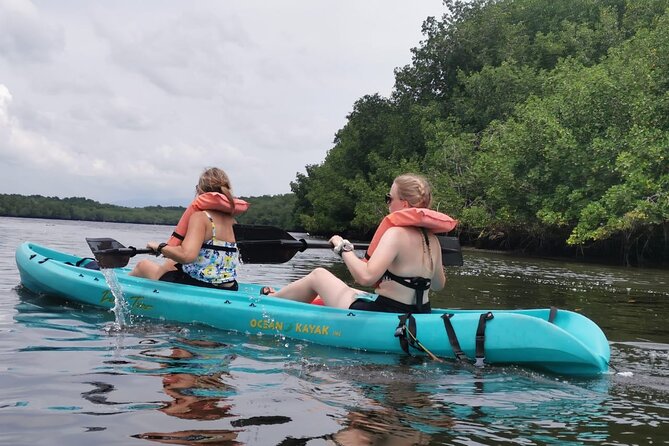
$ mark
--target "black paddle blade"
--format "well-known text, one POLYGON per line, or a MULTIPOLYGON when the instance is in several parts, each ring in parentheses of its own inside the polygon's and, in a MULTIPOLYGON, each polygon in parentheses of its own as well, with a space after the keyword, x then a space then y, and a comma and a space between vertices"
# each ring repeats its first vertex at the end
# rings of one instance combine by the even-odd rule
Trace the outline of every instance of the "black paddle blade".
POLYGON ((85 238, 92 252, 100 267, 101 268, 114 268, 125 267, 136 250, 127 248, 116 240, 109 238, 85 238))
POLYGON ((241 261, 248 264, 278 264, 285 263, 292 259, 298 251, 303 251, 306 247, 303 243, 297 240, 286 231, 276 227, 263 225, 247 225, 235 224, 233 228, 239 249, 240 253, 241 261))
POLYGON ((462 266, 464 262, 460 243, 458 237, 444 236, 437 236, 441 245, 442 251, 442 264, 445 266, 462 266))
POLYGON ((292 259, 301 249, 289 246, 284 246, 281 242, 284 240, 264 240, 259 243, 250 243, 248 241, 237 241, 242 263, 251 264, 278 264, 285 263, 292 259))
POLYGON ((236 241, 239 242, 250 240, 296 240, 288 232, 274 226, 260 225, 249 225, 235 224, 233 227, 236 241))

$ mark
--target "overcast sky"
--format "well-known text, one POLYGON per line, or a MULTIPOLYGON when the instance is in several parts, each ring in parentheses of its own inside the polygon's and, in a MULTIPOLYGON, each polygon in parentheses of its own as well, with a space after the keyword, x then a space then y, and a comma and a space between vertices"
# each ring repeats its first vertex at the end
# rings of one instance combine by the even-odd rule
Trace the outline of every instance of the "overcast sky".
POLYGON ((0 0, 0 192, 64 197, 83 196, 103 202, 130 205, 171 204, 186 205, 192 197, 197 178, 205 166, 218 166, 228 171, 236 195, 252 196, 290 192, 289 184, 306 165, 322 162, 338 129, 342 128, 355 100, 366 94, 390 95, 394 81, 394 70, 411 62, 410 48, 420 45, 422 22, 429 16, 440 16, 446 11, 440 0, 279 0, 180 0, 70 0, 56 1, 0 0))

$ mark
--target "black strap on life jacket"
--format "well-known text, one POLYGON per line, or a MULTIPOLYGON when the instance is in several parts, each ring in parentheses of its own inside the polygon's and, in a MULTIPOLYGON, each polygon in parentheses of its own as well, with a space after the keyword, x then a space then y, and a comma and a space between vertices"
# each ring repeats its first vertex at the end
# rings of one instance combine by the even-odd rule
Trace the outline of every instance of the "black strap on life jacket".
POLYGON ((404 286, 416 290, 416 303, 415 303, 418 313, 422 313, 424 292, 430 289, 431 283, 430 279, 419 277, 404 277, 396 275, 387 270, 381 279, 389 279, 404 286))
POLYGON ((208 244, 204 243, 202 246, 202 249, 208 249, 218 251, 235 252, 238 250, 237 247, 231 247, 208 244))
POLYGON ((420 347, 417 338, 417 328, 415 318, 409 312, 408 314, 398 315, 399 323, 396 329, 394 337, 398 337, 402 350, 410 356, 412 356, 409 350, 410 346, 420 351, 424 351, 422 347, 420 347))
MULTIPOLYGON (((239 250, 235 247, 231 247, 221 246, 204 243, 203 243, 201 247, 203 249, 209 249, 217 251, 235 252, 239 250)), ((182 241, 184 240, 184 236, 181 235, 173 231, 172 236, 182 241)))
MULTIPOLYGON (((419 313, 422 313, 424 292, 430 289, 431 283, 431 279, 419 277, 404 277, 396 275, 387 270, 382 277, 382 280, 387 279, 393 280, 393 281, 416 291, 415 297, 416 301, 416 306, 419 313)), ((424 238, 426 244, 429 248, 429 236, 427 230, 421 227, 420 230, 424 238)), ((370 255, 365 251, 364 259, 370 260, 370 255)))
POLYGON ((444 322, 445 329, 452 349, 454 353, 456 360, 461 361, 466 361, 467 359, 466 355, 461 349, 458 339, 450 319, 454 314, 450 313, 446 313, 441 316, 444 322))

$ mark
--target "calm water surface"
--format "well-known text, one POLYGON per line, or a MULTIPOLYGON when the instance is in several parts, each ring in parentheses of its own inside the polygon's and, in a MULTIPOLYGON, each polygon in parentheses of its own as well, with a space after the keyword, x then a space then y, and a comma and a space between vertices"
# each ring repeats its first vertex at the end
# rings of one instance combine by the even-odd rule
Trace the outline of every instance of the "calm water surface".
MULTIPOLYGON (((141 321, 118 333, 110 330, 115 317, 110 312, 70 305, 49 297, 35 295, 22 288, 14 261, 15 247, 27 240, 84 256, 90 255, 84 237, 113 237, 127 245, 142 246, 149 240, 164 240, 172 228, 156 226, 0 218, 0 445, 147 445, 152 444, 263 445, 323 445, 640 444, 669 444, 669 272, 665 270, 630 269, 512 257, 466 251, 464 267, 449 269, 449 287, 432 298, 434 307, 497 309, 554 306, 579 311, 601 325, 612 345, 612 371, 595 379, 564 378, 511 367, 488 367, 482 370, 403 357, 332 349, 275 337, 228 333, 201 326, 141 321)), ((280 286, 321 265, 348 281, 349 276, 332 252, 315 250, 298 254, 291 262, 281 265, 244 265, 241 280, 280 286)))

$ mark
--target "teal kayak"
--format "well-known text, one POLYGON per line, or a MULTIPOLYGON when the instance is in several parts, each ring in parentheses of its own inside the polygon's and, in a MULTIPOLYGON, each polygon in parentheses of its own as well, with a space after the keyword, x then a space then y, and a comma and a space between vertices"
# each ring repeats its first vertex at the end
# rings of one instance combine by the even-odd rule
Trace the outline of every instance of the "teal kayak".
MULTIPOLYGON (((404 354, 403 341, 419 341, 419 345, 438 357, 473 362, 476 357, 487 364, 512 364, 567 375, 592 376, 607 372, 610 356, 609 344, 601 329, 592 321, 580 314, 565 310, 538 309, 518 310, 465 310, 433 309, 432 314, 401 315, 340 309, 296 302, 260 294, 261 284, 241 283, 238 291, 229 291, 156 281, 129 276, 129 268, 113 269, 132 315, 177 322, 203 324, 216 328, 244 333, 274 335, 336 347, 375 352, 404 354)), ((16 248, 16 261, 23 286, 35 293, 52 295, 67 300, 109 309, 114 307, 114 298, 101 271, 76 266, 83 258, 27 242, 16 248)), ((411 354, 425 354, 410 346, 411 354)))

